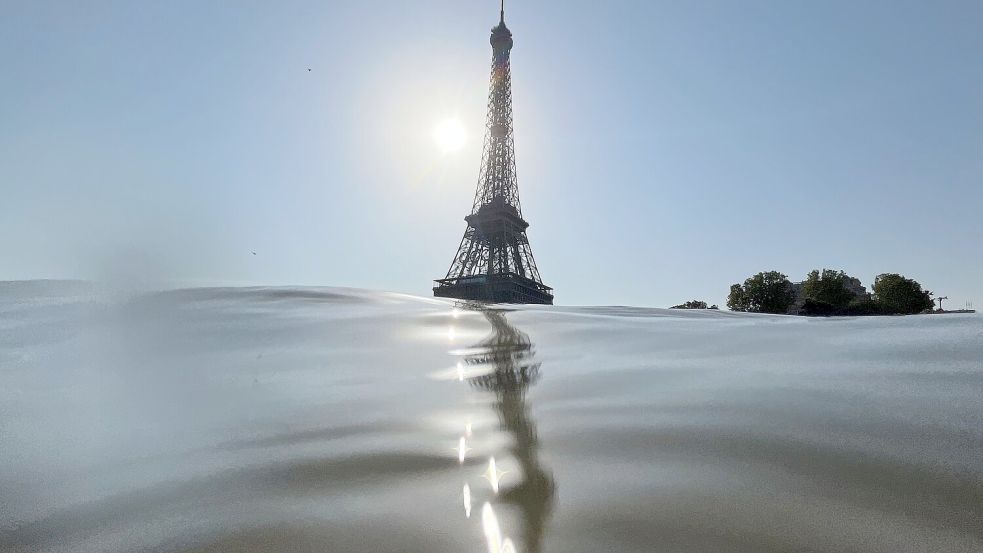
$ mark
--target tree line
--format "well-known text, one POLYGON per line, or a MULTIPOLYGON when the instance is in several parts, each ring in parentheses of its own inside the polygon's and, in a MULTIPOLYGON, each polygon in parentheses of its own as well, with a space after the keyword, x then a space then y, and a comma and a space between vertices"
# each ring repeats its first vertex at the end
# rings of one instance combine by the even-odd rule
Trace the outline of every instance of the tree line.
POLYGON ((922 289, 921 283, 895 273, 880 274, 875 278, 872 288, 872 293, 868 293, 857 278, 848 275, 842 271, 824 269, 811 271, 804 282, 793 284, 784 273, 776 271, 761 272, 746 279, 743 284, 732 284, 726 306, 735 311, 763 313, 813 315, 868 315, 913 314, 933 309, 932 292, 922 289))

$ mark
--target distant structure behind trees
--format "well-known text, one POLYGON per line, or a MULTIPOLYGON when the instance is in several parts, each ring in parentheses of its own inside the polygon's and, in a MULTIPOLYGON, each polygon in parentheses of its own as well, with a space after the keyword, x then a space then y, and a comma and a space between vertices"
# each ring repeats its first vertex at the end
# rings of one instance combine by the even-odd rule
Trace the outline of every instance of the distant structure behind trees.
POLYGON ((791 314, 814 315, 867 315, 874 314, 878 311, 871 296, 858 278, 848 275, 843 271, 823 269, 811 271, 804 282, 795 284, 797 294, 795 303, 787 313, 791 314))
POLYGON ((706 309, 717 310, 719 306, 715 305, 708 306, 706 302, 701 300, 692 300, 681 304, 670 307, 670 309, 706 309))
POLYGON ((783 274, 777 271, 762 272, 746 279, 743 285, 733 284, 726 303, 731 310, 764 313, 820 316, 839 315, 870 315, 913 314, 933 310, 932 292, 924 291, 919 283, 898 274, 890 273, 878 275, 872 287, 873 294, 869 293, 858 278, 850 276, 843 271, 824 269, 811 271, 803 282, 793 283, 783 274))

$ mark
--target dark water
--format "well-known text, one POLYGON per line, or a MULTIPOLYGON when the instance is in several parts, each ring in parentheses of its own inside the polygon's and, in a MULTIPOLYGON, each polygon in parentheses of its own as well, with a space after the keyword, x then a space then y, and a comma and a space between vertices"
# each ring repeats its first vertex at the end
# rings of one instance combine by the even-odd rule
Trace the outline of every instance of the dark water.
POLYGON ((159 551, 542 552, 601 551, 726 552, 983 552, 983 317, 969 315, 849 319, 813 319, 624 308, 531 308, 474 311, 423 298, 343 289, 196 289, 115 298, 87 284, 0 282, 0 551, 159 551))

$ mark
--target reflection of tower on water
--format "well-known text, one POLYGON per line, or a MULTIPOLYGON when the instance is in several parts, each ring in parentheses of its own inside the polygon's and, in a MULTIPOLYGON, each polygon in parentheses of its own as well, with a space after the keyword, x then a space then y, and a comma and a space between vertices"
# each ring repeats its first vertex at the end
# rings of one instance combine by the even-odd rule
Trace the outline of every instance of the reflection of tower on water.
POLYGON ((534 349, 529 337, 508 322, 504 311, 487 309, 481 311, 492 326, 492 335, 476 345, 464 362, 482 374, 468 379, 471 386, 495 394, 494 408, 499 417, 501 428, 513 438, 511 452, 521 468, 522 474, 517 484, 503 488, 499 496, 504 502, 519 508, 523 526, 523 551, 529 553, 540 552, 544 528, 553 506, 555 484, 552 475, 540 464, 538 438, 525 395, 527 388, 538 380, 541 363, 534 360, 534 349))

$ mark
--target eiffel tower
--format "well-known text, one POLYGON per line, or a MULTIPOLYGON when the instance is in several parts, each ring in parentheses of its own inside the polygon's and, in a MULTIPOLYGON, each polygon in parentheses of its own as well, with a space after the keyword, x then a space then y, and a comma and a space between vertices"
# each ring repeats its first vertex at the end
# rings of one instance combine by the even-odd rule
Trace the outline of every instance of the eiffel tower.
POLYGON ((522 217, 516 178, 512 117, 510 54, 513 44, 512 34, 504 23, 504 0, 502 0, 499 24, 491 30, 490 42, 493 50, 487 117, 481 165, 476 193, 471 214, 464 218, 468 225, 457 252, 445 277, 437 280, 433 291, 435 296, 487 302, 553 304, 552 288, 544 284, 535 262, 526 232, 529 225, 522 217))

